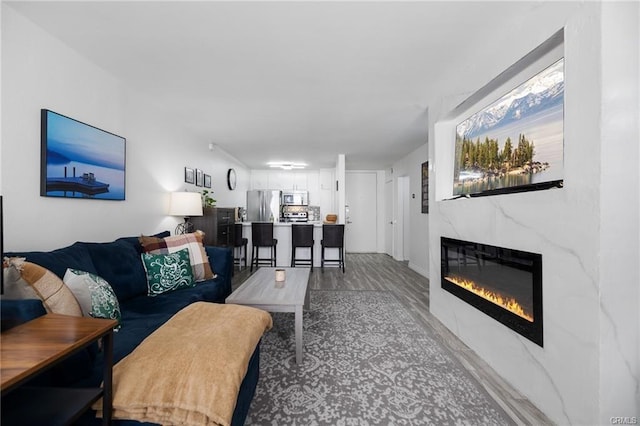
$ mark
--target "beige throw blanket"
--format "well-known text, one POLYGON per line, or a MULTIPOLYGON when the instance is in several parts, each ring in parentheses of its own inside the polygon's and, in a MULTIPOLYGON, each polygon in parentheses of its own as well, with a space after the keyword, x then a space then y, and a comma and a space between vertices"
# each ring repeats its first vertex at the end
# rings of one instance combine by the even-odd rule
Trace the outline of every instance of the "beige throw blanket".
MULTIPOLYGON (((167 425, 230 425, 241 383, 246 373, 249 360, 263 333, 271 328, 273 322, 269 313, 257 309, 243 306, 197 302, 179 312, 142 342, 134 351, 115 365, 113 369, 113 419, 130 419, 167 425)), ((102 402, 98 401, 94 406, 101 414, 102 402)))

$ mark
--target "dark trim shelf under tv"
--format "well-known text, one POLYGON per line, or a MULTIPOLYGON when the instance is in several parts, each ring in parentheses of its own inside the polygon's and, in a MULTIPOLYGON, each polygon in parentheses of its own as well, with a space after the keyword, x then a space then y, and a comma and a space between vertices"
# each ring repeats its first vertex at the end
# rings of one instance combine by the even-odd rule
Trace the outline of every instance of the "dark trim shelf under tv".
POLYGON ((451 198, 445 199, 443 201, 455 200, 461 198, 472 198, 493 195, 498 195, 505 194, 526 192, 544 190, 555 188, 563 188, 564 184, 564 180, 555 180, 553 181, 544 182, 533 184, 501 188, 474 193, 457 195, 451 198))

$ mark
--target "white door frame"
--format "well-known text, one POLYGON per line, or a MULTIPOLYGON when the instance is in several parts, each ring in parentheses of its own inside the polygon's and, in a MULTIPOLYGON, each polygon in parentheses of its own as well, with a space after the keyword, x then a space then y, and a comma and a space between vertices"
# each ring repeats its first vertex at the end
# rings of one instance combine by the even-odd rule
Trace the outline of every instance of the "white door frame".
POLYGON ((409 241, 406 235, 410 228, 409 217, 410 219, 409 200, 409 196, 410 180, 409 176, 399 176, 396 181, 396 193, 394 199, 394 224, 393 228, 394 254, 394 260, 403 261, 409 258, 409 249, 407 245, 409 241))

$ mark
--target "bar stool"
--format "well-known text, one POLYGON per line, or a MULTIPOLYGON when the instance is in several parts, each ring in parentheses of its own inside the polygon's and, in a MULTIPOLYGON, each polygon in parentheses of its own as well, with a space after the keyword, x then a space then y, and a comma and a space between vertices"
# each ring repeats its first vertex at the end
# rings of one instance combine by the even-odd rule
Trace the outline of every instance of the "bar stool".
POLYGON ((308 224, 291 224, 291 231, 292 251, 291 256, 291 267, 295 267, 296 264, 307 265, 311 265, 311 271, 313 271, 313 251, 314 241, 313 239, 314 225, 308 224), (310 259, 296 259, 296 248, 310 248, 310 259))
POLYGON ((342 272, 345 273, 344 252, 344 224, 330 224, 332 225, 323 224, 323 237, 321 241, 321 268, 324 273, 324 262, 337 262, 338 266, 342 268, 342 272), (325 248, 338 248, 339 255, 338 259, 325 259, 325 248))
POLYGON ((264 265, 268 260, 269 266, 276 267, 276 251, 277 239, 273 238, 273 222, 252 222, 252 255, 250 271, 253 271, 254 262, 257 269, 261 261, 264 265), (260 247, 269 247, 272 255, 268 258, 259 258, 259 251, 260 247))
POLYGON ((234 254, 234 264, 237 264, 241 269, 241 263, 244 259, 244 267, 247 268, 247 251, 248 239, 242 237, 242 224, 237 222, 234 226, 234 242, 233 246, 234 254), (239 257, 235 257, 236 251, 239 247, 239 257), (244 249, 244 256, 243 253, 243 247, 244 249))

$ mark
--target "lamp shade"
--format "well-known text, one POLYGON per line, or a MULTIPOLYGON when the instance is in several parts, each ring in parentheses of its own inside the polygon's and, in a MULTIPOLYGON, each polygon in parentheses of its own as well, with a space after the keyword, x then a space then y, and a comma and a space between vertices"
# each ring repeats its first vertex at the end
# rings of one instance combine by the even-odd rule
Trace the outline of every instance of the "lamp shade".
POLYGON ((185 217, 192 216, 202 216, 203 212, 201 195, 196 192, 174 192, 170 194, 170 200, 169 215, 185 217))

